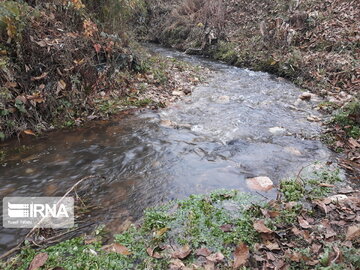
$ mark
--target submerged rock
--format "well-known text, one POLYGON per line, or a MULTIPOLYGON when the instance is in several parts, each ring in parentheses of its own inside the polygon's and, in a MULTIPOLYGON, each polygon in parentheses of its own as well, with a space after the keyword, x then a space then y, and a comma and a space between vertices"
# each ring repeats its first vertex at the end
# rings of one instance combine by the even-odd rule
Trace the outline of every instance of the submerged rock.
POLYGON ((311 100, 312 96, 313 95, 309 92, 306 92, 302 93, 299 97, 299 99, 308 101, 311 100))
POLYGON ((285 147, 284 150, 289 153, 297 156, 301 156, 302 154, 297 148, 293 147, 285 147))
POLYGON ((230 97, 228 96, 220 96, 216 98, 215 101, 217 103, 223 103, 221 104, 225 103, 228 103, 230 101, 230 97))
POLYGON ((173 127, 174 125, 174 123, 172 121, 168 120, 161 120, 160 123, 161 126, 166 127, 173 127))
POLYGON ((271 127, 273 128, 269 128, 269 132, 276 136, 281 136, 285 134, 286 133, 286 129, 285 128, 277 127, 271 127))
POLYGON ((246 181, 247 187, 253 190, 260 191, 267 191, 271 190, 274 186, 273 182, 272 181, 269 177, 263 176, 261 176, 253 178, 248 178, 246 181))

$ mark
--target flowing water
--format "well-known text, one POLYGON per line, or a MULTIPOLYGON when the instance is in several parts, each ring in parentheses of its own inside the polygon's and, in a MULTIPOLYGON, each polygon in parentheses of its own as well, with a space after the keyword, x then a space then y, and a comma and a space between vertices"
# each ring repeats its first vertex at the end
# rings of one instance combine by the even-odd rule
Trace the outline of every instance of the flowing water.
MULTIPOLYGON (((86 195, 97 208, 89 214, 88 218, 99 223, 107 223, 109 229, 115 232, 121 230, 125 220, 137 221, 141 216, 143 209, 175 198, 182 198, 190 194, 208 192, 215 189, 224 188, 236 189, 247 192, 255 192, 248 189, 245 182, 246 178, 260 176, 269 176, 277 185, 281 179, 295 174, 300 168, 317 160, 326 160, 331 158, 331 152, 315 138, 319 135, 321 129, 318 123, 308 121, 306 117, 316 115, 311 102, 296 102, 301 91, 287 81, 273 77, 268 74, 241 69, 210 61, 202 58, 187 56, 178 52, 151 46, 152 50, 165 56, 178 58, 193 64, 206 66, 214 71, 208 82, 196 87, 192 94, 176 104, 158 112, 148 111, 122 115, 109 121, 92 122, 85 127, 53 132, 44 137, 24 140, 25 150, 10 155, 0 167, 0 196, 62 196, 76 181, 85 176, 95 174, 99 176, 83 184, 78 192, 86 195)), ((17 229, 0 228, 0 254, 16 244, 27 231, 17 229)), ((276 197, 276 190, 261 194, 270 199, 276 197)))

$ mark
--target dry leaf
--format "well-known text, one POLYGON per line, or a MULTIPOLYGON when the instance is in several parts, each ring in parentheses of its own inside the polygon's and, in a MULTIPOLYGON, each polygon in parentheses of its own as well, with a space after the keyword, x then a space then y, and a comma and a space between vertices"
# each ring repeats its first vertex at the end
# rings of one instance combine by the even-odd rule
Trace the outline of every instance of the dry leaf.
POLYGON ((162 257, 160 253, 159 252, 155 252, 156 247, 154 248, 149 247, 148 249, 147 247, 147 251, 146 249, 148 255, 152 257, 157 259, 161 259, 162 257))
POLYGON ((206 257, 210 255, 211 253, 211 251, 207 248, 199 248, 201 249, 197 249, 195 252, 196 255, 198 256, 202 256, 206 257))
POLYGON ((180 270, 184 268, 185 266, 183 262, 181 260, 177 259, 174 259, 170 260, 170 262, 169 269, 172 270, 180 270))
POLYGON ((164 228, 163 228, 157 231, 155 234, 156 237, 160 237, 164 234, 170 229, 166 227, 164 228))
POLYGON ((355 139, 351 138, 348 140, 350 146, 353 148, 360 148, 360 145, 355 139))
POLYGON ((46 253, 40 253, 35 256, 30 265, 28 270, 34 270, 38 269, 43 266, 46 262, 48 258, 48 254, 46 253))
POLYGON ((280 248, 277 242, 267 242, 265 245, 267 249, 272 250, 270 251, 275 250, 280 250, 280 248))
POLYGON ((27 103, 27 100, 25 96, 18 96, 14 99, 17 101, 21 101, 24 105, 25 104, 27 103))
POLYGON ((190 247, 189 245, 185 245, 185 246, 181 248, 177 251, 176 250, 173 254, 172 252, 172 257, 178 259, 184 259, 188 256, 190 255, 191 251, 190 247))
POLYGON ((233 227, 231 224, 225 224, 221 226, 220 225, 220 229, 224 232, 231 232, 233 227))
POLYGON ((215 263, 208 261, 204 266, 204 270, 215 270, 215 263))
POLYGON ((117 243, 112 243, 114 244, 107 245, 101 248, 104 250, 108 252, 113 252, 124 255, 130 255, 131 253, 126 247, 122 245, 117 243))
POLYGON ((243 266, 247 263, 250 253, 249 254, 249 249, 247 245, 241 242, 236 248, 234 254, 234 260, 233 269, 237 269, 242 266, 243 266))
POLYGON ((299 224, 302 228, 306 229, 311 228, 311 227, 307 220, 306 221, 303 217, 299 216, 298 219, 299 224))
POLYGON ((224 256, 221 252, 217 252, 215 253, 210 255, 206 257, 207 260, 211 262, 216 263, 220 262, 224 260, 224 256))
POLYGON ((28 135, 31 135, 36 136, 36 135, 33 131, 28 129, 29 130, 24 130, 23 132, 28 135))
POLYGON ((255 222, 253 226, 256 231, 262 233, 272 233, 272 229, 271 231, 268 227, 267 228, 264 222, 264 220, 259 220, 255 222))
POLYGON ((354 240, 360 237, 360 226, 358 225, 354 225, 349 227, 348 228, 346 235, 346 240, 354 240))
POLYGON ((47 43, 46 42, 42 40, 43 41, 34 42, 37 44, 41 47, 46 47, 47 45, 47 43))
POLYGON ((7 82, 6 84, 5 82, 5 87, 8 88, 14 88, 18 86, 19 85, 15 82, 7 82))

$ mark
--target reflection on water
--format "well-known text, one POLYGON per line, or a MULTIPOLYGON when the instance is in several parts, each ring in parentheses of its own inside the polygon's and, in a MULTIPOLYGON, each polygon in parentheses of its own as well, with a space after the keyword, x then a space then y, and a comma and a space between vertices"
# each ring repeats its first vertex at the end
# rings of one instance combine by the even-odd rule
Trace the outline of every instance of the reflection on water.
MULTIPOLYGON (((216 71, 209 83, 197 87, 192 96, 186 98, 175 106, 165 109, 158 113, 149 111, 115 118, 111 121, 100 121, 91 123, 86 127, 63 131, 52 132, 42 138, 27 139, 21 143, 31 147, 27 150, 12 154, 0 167, 0 196, 62 196, 76 181, 85 176, 95 174, 100 176, 81 186, 83 191, 99 209, 91 212, 89 218, 101 223, 107 223, 109 228, 114 231, 119 231, 130 222, 139 219, 144 208, 175 198, 181 198, 193 193, 203 193, 220 188, 233 188, 251 193, 245 183, 245 178, 257 176, 269 176, 276 183, 312 161, 329 158, 330 153, 320 142, 310 139, 321 132, 318 124, 305 120, 311 111, 311 104, 302 104, 300 108, 293 104, 300 93, 292 84, 272 79, 268 74, 255 72, 228 66, 198 58, 186 56, 180 53, 154 47, 153 50, 171 57, 181 58, 192 63, 205 65, 216 71), (282 127, 282 134, 272 134, 268 128, 282 127), (174 126, 161 126, 161 120, 169 120, 174 126)), ((22 230, 0 228, 0 253, 15 245, 26 232, 22 230)), ((267 198, 274 198, 277 192, 273 190, 265 194, 267 198)))

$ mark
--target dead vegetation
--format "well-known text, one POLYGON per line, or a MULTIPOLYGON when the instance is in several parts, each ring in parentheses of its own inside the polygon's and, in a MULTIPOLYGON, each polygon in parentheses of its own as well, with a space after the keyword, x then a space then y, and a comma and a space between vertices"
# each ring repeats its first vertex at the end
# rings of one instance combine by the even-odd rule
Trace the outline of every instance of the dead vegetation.
POLYGON ((223 0, 213 0, 209 1, 201 0, 187 0, 179 3, 160 1, 154 5, 150 3, 152 14, 149 16, 159 18, 162 27, 149 28, 154 40, 169 46, 173 46, 180 49, 195 48, 205 48, 207 44, 216 42, 219 37, 223 35, 223 30, 225 26, 225 8, 223 0))
MULTIPOLYGON (((356 1, 350 0, 326 0, 280 1, 262 0, 249 1, 229 0, 204 2, 199 0, 174 0, 172 1, 150 1, 150 7, 153 12, 149 29, 149 38, 163 44, 183 50, 191 54, 202 54, 241 67, 246 67, 254 70, 265 71, 289 79, 299 86, 319 95, 326 101, 321 105, 321 110, 330 113, 337 109, 343 110, 350 103, 357 103, 360 97, 360 31, 360 7, 356 1)), ((350 117, 346 120, 342 119, 343 124, 331 125, 332 139, 327 141, 332 145, 334 149, 345 146, 344 150, 349 158, 344 164, 348 171, 355 174, 355 178, 359 177, 358 171, 360 159, 357 146, 346 146, 350 137, 359 145, 360 140, 360 132, 353 132, 353 136, 348 135, 349 126, 357 130, 359 126, 359 121, 352 121, 350 117), (353 170, 348 169, 355 166, 353 170)))
MULTIPOLYGON (((360 10, 355 1, 338 0, 334 1, 318 1, 314 0, 298 1, 249 1, 221 0, 212 1, 190 0, 180 1, 160 2, 149 4, 156 13, 152 18, 150 36, 157 37, 159 42, 185 50, 193 47, 201 49, 203 54, 208 54, 214 57, 219 50, 226 54, 233 53, 236 57, 233 64, 271 72, 293 80, 299 85, 323 94, 336 97, 339 92, 344 91, 348 93, 356 94, 360 87, 359 74, 359 48, 360 10), (213 42, 203 43, 207 36, 212 30, 214 37, 213 42), (224 49, 225 43, 215 43, 219 40, 232 45, 224 49)), ((222 60, 227 60, 219 55, 216 57, 222 60)))
POLYGON ((4 24, 1 35, 2 63, 0 78, 2 84, 1 95, 1 129, 2 137, 8 137, 26 130, 30 130, 34 133, 47 129, 52 125, 56 125, 59 118, 63 121, 70 121, 93 111, 92 99, 102 91, 107 91, 112 88, 116 88, 118 84, 113 76, 116 69, 132 69, 136 64, 136 60, 122 40, 108 35, 102 34, 95 23, 85 15, 82 8, 71 2, 66 4, 49 1, 35 7, 11 1, 5 1, 2 5, 9 14, 2 14, 1 20, 4 24))
POLYGON ((125 0, 121 1, 103 0, 99 5, 91 1, 70 0, 66 1, 49 0, 45 1, 27 1, 29 4, 13 1, 4 1, 0 3, 0 139, 16 136, 35 135, 49 129, 60 127, 67 127, 80 124, 87 120, 109 115, 129 106, 142 106, 163 104, 171 97, 171 92, 182 83, 170 76, 170 71, 182 73, 179 77, 187 81, 191 76, 191 72, 185 72, 179 63, 161 62, 149 58, 146 52, 140 49, 132 39, 127 26, 142 9, 143 1, 137 0, 125 0), (149 95, 144 94, 147 90, 151 91, 149 95), (151 100, 153 96, 156 101, 151 100))

